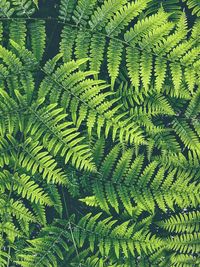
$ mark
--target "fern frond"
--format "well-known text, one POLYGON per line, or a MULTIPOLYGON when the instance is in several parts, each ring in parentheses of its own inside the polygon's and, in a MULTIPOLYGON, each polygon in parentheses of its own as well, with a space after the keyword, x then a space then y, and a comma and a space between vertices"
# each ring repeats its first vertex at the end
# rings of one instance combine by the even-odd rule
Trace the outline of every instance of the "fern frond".
MULTIPOLYGON (((84 58, 88 58, 89 54, 89 50, 91 35, 88 31, 82 30, 84 31, 79 31, 76 37, 76 41, 75 56, 77 60, 84 58)), ((82 70, 85 70, 87 66, 87 62, 79 66, 79 68, 82 70)))
POLYGON ((24 20, 19 20, 21 21, 12 21, 9 26, 9 35, 10 39, 16 42, 20 47, 24 47, 25 46, 26 36, 26 24, 24 20))
POLYGON ((4 139, 1 140, 1 149, 8 152, 7 154, 3 155, 2 162, 8 165, 9 163, 12 164, 11 157, 9 160, 9 153, 15 160, 19 159, 18 163, 22 168, 26 168, 27 171, 30 171, 34 175, 37 171, 42 174, 44 179, 47 179, 48 182, 53 181, 53 182, 66 184, 67 180, 66 176, 61 169, 56 167, 57 164, 53 158, 48 152, 44 150, 42 146, 39 146, 37 141, 31 143, 32 139, 28 138, 24 143, 18 143, 13 137, 8 135, 8 140, 4 139), (18 149, 21 149, 20 154, 17 153, 18 149))
POLYGON ((22 220, 26 222, 32 222, 36 221, 34 216, 25 206, 22 202, 18 200, 16 202, 15 200, 11 198, 10 200, 6 199, 6 200, 1 199, 0 202, 1 210, 1 214, 10 214, 16 217, 17 220, 22 220))
POLYGON ((99 138, 101 139, 98 139, 96 143, 94 145, 92 151, 93 155, 96 165, 99 165, 103 157, 104 153, 105 143, 105 139, 103 138, 99 138))
MULTIPOLYGON (((62 120, 67 116, 63 112, 62 108, 55 109, 56 105, 54 104, 47 106, 49 107, 39 108, 39 107, 43 101, 41 101, 39 105, 37 104, 30 107, 25 107, 30 115, 27 124, 24 131, 32 136, 34 135, 34 139, 38 140, 42 137, 43 143, 46 148, 50 151, 52 151, 55 156, 59 153, 64 158, 66 164, 72 157, 72 162, 76 167, 81 169, 84 168, 88 170, 95 170, 95 167, 92 161, 90 150, 87 145, 82 143, 84 137, 80 137, 80 133, 78 133, 76 128, 70 126, 74 123, 62 120), (32 128, 33 123, 36 125, 32 128)), ((24 100, 17 90, 16 95, 20 101, 24 101, 24 100)), ((8 97, 5 93, 3 97, 8 97)), ((52 166, 55 164, 51 160, 52 166)), ((26 106, 26 101, 25 103, 21 103, 26 106)), ((36 149, 36 153, 38 152, 36 149)))
MULTIPOLYGON (((63 207, 62 199, 60 193, 59 194, 59 189, 55 184, 51 183, 44 185, 45 191, 47 192, 50 199, 53 204, 55 209, 60 216, 61 217, 62 217, 63 207)), ((69 186, 67 187, 70 187, 70 183, 69 186)))
POLYGON ((121 10, 117 11, 114 18, 110 20, 106 27, 106 31, 109 37, 110 36, 117 36, 124 28, 126 26, 140 13, 144 10, 149 0, 145 0, 143 1, 137 0, 137 1, 129 3, 121 8, 119 9, 121 10))
POLYGON ((188 8, 192 10, 192 14, 195 15, 197 15, 198 18, 200 15, 200 4, 198 0, 184 0, 185 3, 186 1, 186 3, 188 7, 188 8))
MULTIPOLYGON (((42 98, 46 97, 46 96, 49 92, 51 90, 51 86, 49 77, 45 77, 41 83, 39 88, 38 91, 38 99, 42 99, 42 98)), ((44 71, 48 73, 49 75, 52 74, 55 68, 57 63, 60 59, 62 57, 62 53, 57 54, 54 58, 47 61, 44 67, 43 66, 44 71)))
POLYGON ((18 122, 20 125, 20 120, 21 116, 24 111, 24 109, 19 106, 17 102, 13 99, 11 99, 7 93, 4 90, 0 89, 0 101, 1 99, 0 108, 0 132, 3 137, 5 133, 7 133, 12 134, 18 130, 18 122))
POLYGON ((122 43, 115 40, 111 40, 109 44, 108 51, 108 72, 111 78, 111 85, 112 91, 114 88, 114 84, 117 77, 119 73, 120 62, 121 56, 122 58, 122 53, 123 45, 122 43))
POLYGON ((65 21, 69 21, 72 16, 73 11, 75 7, 76 1, 77 0, 61 0, 59 11, 59 18, 65 22, 65 21))
POLYGON ((47 153, 49 152, 44 151, 42 146, 39 146, 39 143, 37 142, 31 144, 31 139, 27 139, 23 146, 22 144, 23 151, 20 155, 19 159, 19 163, 22 167, 27 169, 27 171, 31 171, 33 175, 38 171, 42 173, 43 174, 43 178, 47 178, 47 182, 53 181, 51 182, 58 183, 64 183, 64 185, 67 181, 66 177, 62 171, 58 168, 56 168, 56 163, 52 156, 47 153))
POLYGON ((66 108, 69 106, 74 123, 80 125, 82 121, 87 120, 88 133, 91 134, 92 129, 97 125, 97 132, 100 138, 102 126, 105 126, 105 135, 107 137, 112 128, 112 137, 114 141, 118 135, 121 142, 124 138, 126 142, 135 142, 140 144, 145 142, 143 137, 142 132, 133 120, 130 123, 130 118, 125 119, 126 112, 118 116, 118 111, 122 105, 115 105, 118 99, 114 97, 110 102, 107 97, 113 94, 110 92, 103 92, 108 86, 101 80, 94 80, 86 77, 97 73, 91 71, 83 72, 78 70, 79 66, 87 61, 83 59, 81 60, 68 62, 56 70, 54 74, 49 77, 51 80, 52 88, 54 84, 54 90, 51 96, 54 100, 59 97, 59 94, 62 93, 62 101, 65 100, 62 104, 66 108), (66 99, 68 100, 66 104, 66 99))
POLYGON ((147 254, 154 251, 161 245, 161 241, 154 236, 152 236, 148 233, 144 233, 138 232, 134 232, 134 227, 129 225, 129 221, 126 221, 120 225, 116 225, 116 220, 113 220, 109 217, 105 219, 99 221, 98 219, 101 214, 91 217, 91 214, 87 214, 86 216, 81 219, 77 226, 75 224, 74 230, 76 241, 79 247, 81 246, 88 240, 90 244, 90 249, 92 252, 98 243, 99 245, 99 250, 102 256, 108 256, 112 250, 118 260, 123 253, 126 258, 133 256, 133 258, 137 252, 140 256, 142 252, 143 253, 147 254), (127 251, 129 251, 129 255, 127 251))
POLYGON ((14 242, 17 237, 21 237, 22 236, 19 230, 17 229, 16 228, 14 224, 10 222, 5 222, 7 223, 0 223, 0 230, 1 232, 6 234, 7 235, 7 239, 12 243, 14 243, 14 242))
POLYGON ((103 36, 99 36, 98 34, 94 34, 92 37, 91 41, 90 54, 90 69, 96 71, 96 72, 100 72, 101 62, 102 64, 103 59, 104 51, 106 43, 105 37, 103 36))
POLYGON ((144 158, 142 155, 136 157, 133 163, 131 164, 133 153, 131 150, 127 150, 121 158, 115 163, 118 156, 117 147, 115 147, 108 155, 101 166, 99 176, 93 183, 92 189, 94 198, 93 197, 82 199, 80 200, 93 206, 99 205, 101 209, 110 214, 110 206, 115 209, 117 213, 120 213, 121 205, 131 216, 137 204, 142 210, 146 210, 153 213, 157 207, 165 213, 167 208, 174 210, 175 204, 182 208, 191 204, 195 208, 198 204, 198 197, 199 187, 193 179, 196 173, 190 173, 190 171, 178 171, 173 168, 172 172, 163 167, 158 168, 158 163, 155 161, 150 162, 146 167, 143 162, 144 158), (114 167, 115 171, 111 172, 114 167))
POLYGON ((175 95, 177 95, 179 90, 180 90, 182 77, 183 73, 182 75, 182 70, 181 66, 177 65, 179 64, 173 63, 172 63, 170 67, 171 69, 172 78, 174 86, 175 95))
POLYGON ((44 190, 28 176, 26 174, 20 175, 18 173, 14 173, 13 175, 6 171, 4 171, 1 175, 1 179, 3 180, 0 185, 2 193, 6 190, 5 185, 7 189, 9 189, 13 187, 13 189, 17 194, 23 196, 21 197, 31 201, 32 202, 49 205, 53 205, 50 199, 47 194, 43 191, 44 190))
POLYGON ((9 70, 10 70, 14 73, 20 73, 22 71, 23 67, 21 62, 17 56, 13 53, 10 51, 9 51, 0 45, 0 58, 2 58, 3 62, 7 65, 9 70))
POLYGON ((30 266, 51 266, 56 267, 58 263, 58 260, 64 260, 64 252, 67 252, 69 249, 66 240, 69 236, 66 229, 69 225, 66 221, 65 225, 59 225, 61 226, 54 225, 46 226, 43 230, 38 238, 34 239, 28 241, 30 246, 26 248, 22 251, 18 253, 16 263, 23 267, 30 266))
POLYGON ((56 105, 52 104, 47 107, 42 108, 38 110, 38 107, 31 107, 30 111, 32 115, 30 116, 26 131, 28 133, 36 139, 42 138, 44 146, 56 156, 58 154, 62 156, 65 160, 65 164, 71 159, 73 164, 78 168, 93 171, 96 169, 92 161, 90 150, 87 144, 83 144, 82 140, 86 138, 80 136, 80 134, 75 127, 70 126, 74 123, 67 121, 62 120, 67 116, 63 112, 62 108, 55 109, 56 105), (32 129, 31 127, 34 122, 34 126, 32 129))
POLYGON ((186 146, 193 151, 199 153, 199 141, 198 137, 195 132, 191 129, 189 125, 185 120, 181 119, 175 119, 173 122, 173 127, 175 131, 180 138, 181 140, 185 145, 186 146))
POLYGON ((175 24, 171 22, 167 22, 165 23, 159 27, 158 28, 154 28, 146 34, 145 35, 141 40, 139 43, 139 45, 140 49, 144 49, 144 51, 151 49, 163 39, 164 37, 169 35, 169 34, 175 26, 175 24))
POLYGON ((141 77, 143 85, 146 91, 147 91, 150 83, 150 81, 152 70, 152 66, 153 62, 152 59, 152 55, 147 51, 143 51, 145 52, 142 52, 140 65, 141 71, 140 69, 141 73, 141 77))
POLYGON ((189 233, 198 232, 200 224, 199 225, 200 219, 200 215, 198 211, 197 212, 193 211, 194 212, 184 213, 180 213, 174 216, 172 216, 168 219, 163 222, 158 223, 158 225, 167 230, 171 232, 182 233, 184 232, 189 233))
POLYGON ((200 108, 200 90, 198 89, 193 96, 189 104, 185 113, 186 117, 189 118, 194 118, 199 114, 200 108))
POLYGON ((173 109, 165 97, 161 95, 153 93, 148 96, 146 96, 146 98, 143 104, 143 108, 144 108, 141 113, 141 115, 146 113, 151 116, 153 116, 157 114, 165 114, 169 116, 171 115, 175 115, 175 113, 173 109))
POLYGON ((109 178, 110 173, 112 170, 113 166, 115 163, 118 157, 120 150, 120 146, 118 145, 116 145, 109 153, 104 160, 101 165, 100 169, 100 173, 101 173, 103 178, 106 179, 108 176, 109 178))
POLYGON ((115 1, 113 0, 106 0, 108 1, 103 1, 105 2, 99 7, 97 9, 93 14, 91 17, 91 19, 89 22, 89 24, 92 30, 96 29, 100 29, 106 25, 108 20, 119 10, 121 9, 124 4, 128 1, 124 0, 115 1))
MULTIPOLYGON (((19 57, 23 64, 24 70, 21 74, 21 78, 20 80, 24 87, 25 79, 27 84, 28 82, 31 87, 35 86, 34 85, 33 78, 31 71, 35 71, 38 66, 38 62, 32 52, 21 46, 12 40, 10 40, 11 47, 12 46, 17 52, 18 57, 19 57), (30 81, 27 81, 29 77, 30 81)), ((25 92, 26 92, 28 96, 30 96, 26 90, 28 89, 26 88, 25 87, 25 92)), ((15 91, 18 88, 14 88, 15 91)), ((31 91, 30 88, 29 91, 31 91)))
MULTIPOLYGON (((62 39, 61 37, 60 48, 60 52, 63 53, 63 58, 64 62, 67 62, 71 60, 72 58, 73 46, 77 33, 76 29, 74 28, 68 27, 70 26, 65 25, 63 28, 61 35, 62 39)), ((73 0, 71 1, 75 2, 73 0)))
POLYGON ((174 20, 178 20, 182 14, 181 7, 179 0, 172 0, 168 1, 158 0, 153 0, 149 2, 146 10, 145 13, 146 16, 150 14, 153 14, 162 7, 168 14, 171 14, 171 16, 173 19, 174 20))
POLYGON ((31 203, 31 207, 33 211, 37 221, 41 223, 39 224, 46 226, 47 222, 45 208, 45 206, 38 203, 37 204, 33 203, 31 203))
POLYGON ((0 0, 0 4, 1 8, 0 17, 7 17, 7 18, 11 17, 14 12, 14 8, 12 7, 10 2, 7 2, 7 0, 0 0))
POLYGON ((19 16, 24 16, 24 15, 28 17, 34 13, 35 11, 36 6, 35 5, 32 0, 11 0, 12 3, 16 14, 19 16))
POLYGON ((7 252, 3 251, 2 246, 2 241, 1 239, 1 244, 0 259, 0 266, 4 267, 4 265, 5 267, 7 263, 10 258, 10 256, 7 252))
POLYGON ((129 76, 131 80, 132 85, 134 86, 137 91, 140 84, 140 77, 139 73, 140 67, 140 61, 139 63, 140 57, 140 53, 137 48, 133 47, 128 47, 127 50, 126 57, 127 55, 126 62, 126 63, 128 71, 129 76))
POLYGON ((196 256, 184 254, 179 254, 175 253, 170 259, 171 265, 175 267, 180 267, 185 266, 185 265, 189 266, 193 267, 191 266, 197 267, 199 264, 199 260, 196 256))
POLYGON ((44 53, 46 41, 45 25, 44 22, 45 21, 39 20, 36 21, 31 23, 30 25, 31 43, 33 53, 36 59, 39 61, 42 59, 44 53))
POLYGON ((94 6, 96 5, 97 0, 79 0, 75 10, 74 12, 73 19, 75 21, 76 25, 81 25, 85 26, 87 24, 87 20, 90 15, 92 14, 94 6))
POLYGON ((169 242, 168 245, 169 248, 174 250, 175 251, 179 251, 182 253, 199 253, 199 233, 196 233, 196 232, 192 234, 188 233, 189 234, 182 234, 181 236, 177 235, 172 238, 168 238, 167 242, 168 241, 169 242))
POLYGON ((156 73, 155 87, 158 93, 162 90, 162 87, 164 83, 166 76, 167 67, 167 63, 166 59, 165 59, 162 57, 157 57, 155 63, 155 75, 156 73))
POLYGON ((168 16, 169 16, 168 13, 164 12, 163 9, 159 9, 158 13, 138 21, 134 26, 134 28, 132 28, 124 34, 124 40, 132 45, 133 45, 139 42, 147 33, 152 31, 158 27, 162 26, 163 24, 167 22, 168 16))

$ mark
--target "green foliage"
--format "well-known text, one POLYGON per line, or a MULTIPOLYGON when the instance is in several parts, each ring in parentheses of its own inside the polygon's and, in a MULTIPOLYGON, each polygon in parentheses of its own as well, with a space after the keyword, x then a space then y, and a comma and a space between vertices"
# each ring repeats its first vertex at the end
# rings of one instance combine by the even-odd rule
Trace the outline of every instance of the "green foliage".
POLYGON ((177 233, 184 232, 191 233, 195 231, 198 232, 199 230, 199 220, 200 220, 199 216, 199 212, 189 212, 188 214, 186 213, 181 214, 181 213, 169 218, 169 219, 165 221, 160 223, 160 226, 166 229, 177 233))
MULTIPOLYGON (((81 55, 83 51, 83 45, 88 45, 84 56, 90 56, 92 62, 95 61, 96 69, 99 70, 101 64, 104 51, 104 46, 94 53, 94 49, 96 40, 94 37, 99 32, 102 36, 102 45, 105 41, 105 37, 109 38, 107 52, 107 65, 108 73, 111 78, 111 83, 113 88, 117 76, 118 78, 120 62, 123 58, 122 54, 127 53, 127 66, 129 77, 134 87, 141 90, 149 90, 151 85, 155 82, 157 91, 160 91, 163 86, 167 81, 166 77, 171 77, 176 95, 179 93, 183 80, 182 72, 186 72, 184 61, 185 57, 196 49, 196 45, 191 36, 187 35, 187 31, 186 20, 183 13, 180 17, 177 24, 170 21, 169 15, 163 9, 159 9, 157 14, 139 19, 137 23, 132 27, 130 23, 142 10, 146 8, 147 1, 132 3, 125 5, 124 1, 120 2, 116 2, 116 8, 113 3, 110 9, 111 1, 105 1, 105 3, 95 11, 93 11, 93 15, 84 22, 84 27, 90 27, 89 31, 86 31, 91 34, 86 37, 87 41, 82 41, 82 45, 70 39, 70 45, 64 47, 62 43, 67 43, 67 39, 70 33, 66 34, 66 27, 63 29, 61 45, 61 50, 64 54, 64 58, 73 53, 73 42, 75 47, 75 53, 81 55), (133 60, 137 62, 137 65, 131 66, 133 60), (154 82, 152 79, 153 74, 157 77, 154 82), (151 68, 155 62, 156 67, 155 70, 151 68), (125 30, 128 24, 130 24, 129 30, 125 30), (111 20, 112 12, 116 12, 111 20), (121 33, 119 40, 115 38, 121 33), (124 43, 128 46, 127 50, 123 44, 124 43)), ((71 28, 67 25, 68 31, 73 30, 75 35, 80 36, 82 28, 71 28)), ((196 82, 188 82, 188 85, 192 91, 196 82)), ((193 73, 194 81, 197 74, 195 70, 191 66, 193 73)))
POLYGON ((200 15, 200 4, 198 0, 184 0, 187 4, 189 9, 192 9, 192 13, 193 15, 196 14, 198 18, 200 15))
POLYGON ((31 246, 26 249, 25 250, 23 255, 21 251, 17 257, 16 263, 20 265, 21 266, 57 266, 57 261, 61 259, 62 260, 64 259, 63 254, 63 252, 65 252, 69 250, 68 246, 66 243, 66 239, 68 238, 68 234, 66 230, 67 226, 68 228, 68 223, 66 222, 65 221, 66 225, 63 225, 63 221, 59 226, 55 225, 49 226, 44 227, 38 238, 33 240, 28 240, 29 245, 31 246))
POLYGON ((158 162, 152 161, 149 165, 144 164, 144 155, 138 155, 132 162, 133 152, 132 150, 128 150, 120 156, 117 162, 116 161, 119 155, 119 147, 115 146, 111 151, 99 167, 100 172, 98 177, 91 179, 94 181, 92 186, 93 194, 94 195, 81 200, 90 206, 98 206, 110 214, 112 208, 119 214, 124 211, 125 211, 132 216, 137 208, 153 213, 158 208, 164 212, 168 209, 174 210, 174 208, 177 204, 182 209, 186 206, 190 205, 194 207, 198 207, 198 200, 199 188, 194 180, 193 175, 188 171, 169 170, 163 166, 158 166, 158 162), (174 177, 181 177, 178 179, 174 177))
POLYGON ((35 11, 38 6, 38 0, 1 0, 0 3, 1 8, 0 17, 5 17, 3 16, 10 17, 14 14, 21 17, 22 16, 30 17, 35 11))
POLYGON ((60 12, 60 14, 59 18, 63 20, 63 21, 67 21, 70 20, 73 11, 76 3, 78 1, 74 0, 61 0, 59 12, 60 12))
POLYGON ((145 15, 149 15, 156 12, 160 7, 164 7, 162 8, 167 12, 171 14, 171 18, 175 20, 179 19, 179 18, 181 15, 181 4, 180 6, 181 1, 179 0, 171 0, 167 1, 163 0, 152 0, 148 3, 148 7, 146 13, 145 11, 145 15))
POLYGON ((200 168, 200 125, 199 121, 200 109, 199 80, 200 76, 199 1, 159 0, 62 0, 58 2, 30 0, 0 0, 0 233, 0 266, 49 267, 91 267, 172 267, 199 266, 199 240, 200 218, 199 214, 200 190, 199 182, 200 168))
POLYGON ((37 61, 40 61, 42 58, 44 52, 45 46, 45 28, 44 23, 42 20, 38 20, 30 24, 31 43, 33 53, 37 61))

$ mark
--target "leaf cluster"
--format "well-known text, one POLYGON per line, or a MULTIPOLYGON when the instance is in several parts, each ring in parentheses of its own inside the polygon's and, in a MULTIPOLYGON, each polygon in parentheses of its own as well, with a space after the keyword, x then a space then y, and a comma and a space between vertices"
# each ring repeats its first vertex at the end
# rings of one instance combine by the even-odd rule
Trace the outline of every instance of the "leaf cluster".
POLYGON ((0 0, 0 232, 0 266, 45 267, 69 266, 100 267, 168 267, 199 266, 200 192, 199 178, 200 172, 200 79, 199 4, 197 0, 172 0, 168 1, 154 0, 62 0, 51 9, 49 1, 11 0, 0 0), (51 17, 52 10, 56 17, 51 17))

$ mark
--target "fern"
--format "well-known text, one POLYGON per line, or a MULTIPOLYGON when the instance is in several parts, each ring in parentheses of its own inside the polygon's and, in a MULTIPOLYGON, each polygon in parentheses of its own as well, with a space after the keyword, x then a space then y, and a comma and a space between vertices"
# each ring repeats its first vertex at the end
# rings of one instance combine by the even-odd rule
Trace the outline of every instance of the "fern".
POLYGON ((171 262, 172 266, 184 266, 186 264, 189 266, 198 266, 199 262, 198 258, 196 258, 196 257, 183 254, 178 254, 180 255, 176 254, 178 255, 175 254, 172 258, 171 262))
POLYGON ((106 31, 109 37, 110 36, 115 36, 119 34, 129 22, 143 10, 146 6, 146 5, 149 1, 150 0, 147 0, 143 1, 138 1, 131 3, 129 3, 121 9, 116 13, 115 18, 110 20, 106 27, 106 31))
POLYGON ((173 123, 174 130, 175 130, 177 134, 188 148, 192 149, 191 150, 196 152, 199 153, 199 144, 198 137, 196 135, 190 128, 186 121, 182 120, 177 120, 176 118, 173 123))
POLYGON ((65 160, 65 165, 72 157, 72 162, 80 169, 84 168, 90 170, 95 170, 95 166, 91 161, 90 154, 90 150, 87 146, 82 144, 81 141, 85 138, 80 136, 78 132, 76 132, 76 128, 70 127, 68 126, 72 125, 72 122, 67 122, 59 123, 62 119, 66 117, 66 114, 62 114, 62 109, 53 109, 56 105, 50 105, 47 109, 43 109, 38 112, 37 110, 31 109, 31 113, 34 115, 31 117, 28 125, 26 131, 30 133, 31 136, 35 136, 38 140, 41 136, 41 134, 44 134, 43 138, 43 142, 44 146, 56 156, 59 153, 65 160), (31 123, 35 123, 35 127, 30 130, 31 123), (50 120, 48 120, 49 113, 50 115, 51 113, 50 120), (45 129, 41 133, 41 128, 45 129), (66 129, 67 126, 70 129, 66 129))
POLYGON ((192 212, 180 214, 170 218, 166 221, 162 223, 160 223, 160 226, 168 230, 169 231, 178 233, 183 232, 191 233, 200 231, 199 230, 199 213, 192 212))
POLYGON ((127 258, 127 247, 129 246, 134 257, 136 251, 140 255, 142 249, 146 253, 154 251, 157 247, 160 242, 156 240, 154 236, 147 234, 139 238, 138 237, 139 232, 134 232, 133 227, 129 227, 129 222, 124 222, 123 224, 115 226, 115 221, 111 221, 109 217, 101 221, 97 225, 96 221, 101 214, 97 214, 97 215, 90 219, 91 214, 89 214, 82 218, 82 219, 76 227, 75 230, 75 237, 78 245, 83 244, 86 238, 84 231, 88 232, 88 236, 90 241, 90 248, 93 252, 94 247, 96 243, 99 239, 98 235, 102 232, 101 241, 99 244, 99 250, 102 255, 107 255, 113 248, 113 252, 118 259, 120 255, 120 247, 127 258), (157 241, 157 243, 154 242, 157 241))
POLYGON ((192 13, 193 15, 196 14, 199 18, 200 14, 200 5, 199 1, 195 0, 194 1, 188 0, 184 0, 184 3, 185 1, 189 9, 192 9, 192 13))
POLYGON ((3 17, 11 17, 13 14, 14 12, 17 16, 21 17, 22 16, 30 17, 36 10, 37 7, 38 9, 38 1, 36 0, 1 0, 0 3, 1 9, 0 16, 3 17))
POLYGON ((74 15, 73 20, 75 21, 76 25, 83 24, 81 25, 85 25, 86 22, 87 24, 87 20, 90 14, 91 14, 96 3, 96 0, 81 0, 77 2, 79 3, 78 4, 75 11, 74 10, 74 15))
POLYGON ((199 112, 199 72, 200 68, 199 53, 199 10, 198 1, 122 0, 62 0, 58 3, 33 0, 0 0, 0 233, 0 266, 61 266, 123 267, 142 266, 146 267, 157 266, 199 266, 199 176, 200 172, 199 139, 200 135, 199 112))
POLYGON ((64 107, 69 109, 74 123, 78 126, 85 120, 87 120, 87 126, 89 135, 91 135, 92 130, 97 123, 97 132, 100 138, 101 132, 101 128, 106 124, 105 133, 107 137, 111 127, 112 129, 112 137, 114 141, 117 133, 121 141, 124 139, 128 142, 145 143, 145 141, 142 135, 142 131, 137 126, 134 122, 130 123, 128 119, 121 119, 127 114, 118 115, 118 110, 120 109, 120 105, 115 105, 117 98, 115 98, 110 101, 107 100, 112 93, 103 91, 108 87, 102 80, 95 80, 86 77, 96 73, 92 71, 84 72, 77 70, 79 66, 87 61, 83 59, 76 62, 73 61, 65 64, 56 70, 52 77, 44 70, 45 74, 49 76, 51 86, 55 85, 51 93, 50 99, 55 100, 62 93, 61 102, 64 107))
MULTIPOLYGON (((171 76, 175 89, 175 93, 178 94, 183 81, 181 72, 185 72, 185 64, 182 65, 182 60, 186 53, 190 53, 196 48, 191 37, 186 38, 187 30, 185 26, 186 22, 183 14, 176 24, 169 21, 169 16, 161 8, 157 14, 140 20, 132 27, 128 31, 124 30, 126 26, 134 17, 132 10, 135 10, 135 17, 145 8, 148 1, 141 3, 137 1, 120 7, 123 3, 116 3, 116 11, 112 4, 112 12, 116 12, 113 18, 110 17, 110 1, 105 1, 101 8, 96 9, 90 19, 88 16, 88 23, 94 33, 87 37, 88 41, 83 44, 87 46, 87 55, 89 52, 89 43, 91 48, 95 47, 95 39, 93 36, 99 32, 103 43, 104 35, 108 36, 110 40, 107 51, 107 67, 111 80, 112 87, 114 87, 114 83, 118 75, 119 64, 122 57, 122 51, 125 51, 124 42, 128 45, 127 64, 130 78, 136 88, 144 86, 146 90, 152 82, 151 78, 153 74, 152 66, 154 62, 154 54, 156 63, 155 74, 157 78, 155 81, 157 90, 160 91, 166 80, 168 64, 171 70, 171 76), (136 71, 131 70, 131 59, 141 62, 139 67, 134 67, 136 71), (124 36, 124 40, 116 38, 122 30, 124 36), (134 49, 133 55, 131 56, 130 51, 134 49), (182 47, 182 56, 179 52, 182 47), (115 60, 111 60, 115 57, 112 56, 116 54, 115 60), (97 15, 102 21, 98 21, 97 15), (96 17, 96 23, 92 22, 96 17), (131 78, 133 74, 135 78, 131 78), (139 53, 141 49, 143 52, 139 53), (100 14, 104 11, 103 15, 100 14), (137 10, 137 4, 139 9, 137 10), (140 82, 140 77, 142 82, 140 82)), ((66 58, 68 54, 72 54, 73 48, 73 39, 70 38, 70 44, 69 49, 62 47, 62 43, 65 43, 65 35, 67 39, 68 34, 64 34, 66 27, 63 30, 63 37, 61 43, 61 50, 66 58)), ((99 51, 95 50, 99 58, 97 61, 97 70, 100 70, 101 59, 104 51, 102 47, 99 51)), ((194 90, 196 73, 192 68, 193 83, 188 82, 189 90, 194 90)), ((74 45, 77 54, 82 54, 82 47, 78 43, 74 45)), ((91 49, 92 61, 96 61, 93 50, 91 49)), ((77 32, 73 27, 67 26, 68 30, 77 32)), ((85 21, 83 26, 87 27, 87 22, 85 21)), ((78 30, 78 37, 82 30, 78 30)), ((91 31, 87 29, 87 34, 91 31)))
POLYGON ((53 266, 57 266, 57 257, 62 260, 63 258, 63 254, 62 250, 67 251, 68 251, 68 246, 65 241, 68 237, 68 233, 66 233, 66 229, 65 229, 68 225, 68 223, 66 223, 64 230, 56 226, 51 226, 44 228, 43 229, 43 233, 41 233, 41 237, 36 238, 38 239, 29 240, 30 247, 25 250, 24 253, 26 254, 19 253, 18 258, 16 261, 17 264, 20 264, 20 266, 46 266, 50 264, 53 266), (49 235, 50 231, 52 233, 49 235))
POLYGON ((191 234, 185 234, 181 236, 175 236, 173 240, 170 240, 169 238, 169 247, 175 250, 175 251, 178 250, 181 252, 185 253, 185 252, 187 253, 191 251, 195 252, 193 253, 197 253, 199 252, 198 241, 199 237, 199 233, 194 233, 193 235, 191 234))
POLYGON ((16 0, 12 0, 12 3, 16 11, 16 14, 19 16, 21 16, 25 14, 25 15, 29 17, 31 15, 32 15, 35 10, 33 6, 32 7, 32 2, 34 1, 28 0, 21 0, 23 1, 16 0))
POLYGON ((153 214, 158 207, 165 213, 167 208, 174 210, 175 204, 184 209, 184 205, 188 206, 192 201, 192 205, 196 206, 198 202, 198 195, 199 189, 196 187, 195 182, 192 182, 193 176, 188 171, 181 171, 176 174, 176 169, 169 171, 163 167, 160 167, 157 171, 158 164, 154 161, 142 169, 144 156, 142 155, 137 156, 131 165, 131 162, 134 151, 128 150, 121 157, 116 165, 114 165, 114 161, 118 156, 117 151, 118 147, 115 147, 109 154, 100 168, 100 175, 94 182, 92 186, 94 197, 87 197, 81 200, 87 204, 93 206, 98 206, 110 214, 110 208, 114 208, 117 213, 120 213, 122 207, 132 216, 135 207, 139 207, 144 210, 151 211, 153 214), (174 178, 180 176, 180 178, 175 180, 174 178), (113 167, 115 171, 111 173, 112 169, 113 167), (105 180, 110 177, 109 181, 105 180))
POLYGON ((147 12, 146 10, 145 15, 148 15, 154 13, 161 7, 163 7, 164 10, 170 14, 171 14, 171 17, 176 20, 181 16, 181 8, 180 1, 178 0, 162 1, 164 0, 153 0, 149 2, 148 5, 147 12))
POLYGON ((25 175, 21 175, 20 178, 18 173, 14 173, 13 178, 12 175, 9 173, 5 172, 2 176, 1 186, 1 191, 4 192, 6 188, 2 188, 4 186, 9 189, 13 186, 13 190, 16 190, 18 194, 25 198, 29 199, 32 202, 43 204, 51 205, 52 204, 50 199, 49 199, 48 195, 44 193, 42 189, 33 181, 30 180, 30 177, 29 177, 25 175))
POLYGON ((30 26, 31 41, 32 49, 34 55, 37 60, 40 61, 42 58, 44 52, 45 46, 45 37, 46 39, 45 32, 45 27, 43 21, 37 20, 37 21, 32 23, 30 26))
POLYGON ((63 29, 61 34, 62 38, 61 42, 60 43, 60 50, 62 54, 63 52, 63 58, 64 62, 71 60, 72 56, 72 48, 75 41, 76 36, 77 34, 76 29, 71 29, 69 26, 65 25, 63 29))
POLYGON ((13 13, 14 12, 14 8, 11 7, 11 3, 6 0, 1 0, 0 2, 1 6, 1 10, 0 15, 2 17, 10 17, 13 13))
POLYGON ((60 10, 60 16, 59 16, 63 21, 67 20, 66 21, 70 20, 70 18, 72 15, 72 13, 74 9, 76 2, 77 1, 71 0, 61 0, 60 7, 59 12, 60 10))
POLYGON ((114 88, 114 84, 119 72, 120 62, 121 55, 123 47, 123 44, 120 42, 114 41, 116 40, 111 40, 109 44, 108 53, 108 71, 111 77, 111 86, 113 90, 114 88))
POLYGON ((110 0, 108 0, 99 7, 97 9, 91 17, 91 22, 89 22, 90 27, 93 29, 98 28, 96 29, 101 29, 102 27, 106 25, 107 22, 112 16, 116 12, 126 3, 126 0, 121 0, 117 2, 110 0))
POLYGON ((17 22, 13 21, 12 23, 11 21, 10 28, 10 39, 17 43, 20 47, 21 47, 25 46, 26 30, 26 26, 25 21, 21 21, 17 22))

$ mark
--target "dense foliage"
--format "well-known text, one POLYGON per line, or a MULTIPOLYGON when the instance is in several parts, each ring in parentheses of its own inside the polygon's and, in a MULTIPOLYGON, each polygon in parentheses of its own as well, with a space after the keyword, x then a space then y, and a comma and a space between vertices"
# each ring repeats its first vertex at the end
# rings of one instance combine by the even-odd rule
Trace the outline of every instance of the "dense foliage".
POLYGON ((200 197, 200 58, 200 0, 63 0, 59 1, 17 0, 0 0, 0 231, 0 266, 47 267, 134 267, 200 266, 200 213, 199 209, 200 197))

